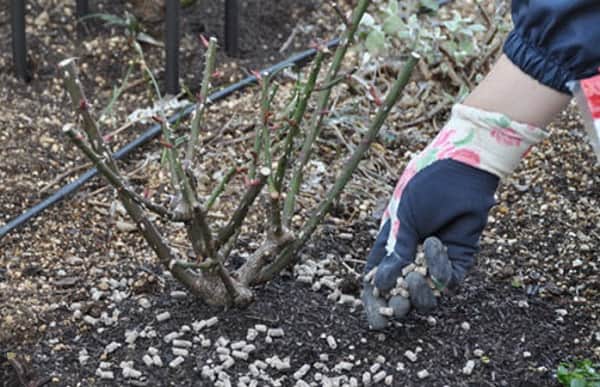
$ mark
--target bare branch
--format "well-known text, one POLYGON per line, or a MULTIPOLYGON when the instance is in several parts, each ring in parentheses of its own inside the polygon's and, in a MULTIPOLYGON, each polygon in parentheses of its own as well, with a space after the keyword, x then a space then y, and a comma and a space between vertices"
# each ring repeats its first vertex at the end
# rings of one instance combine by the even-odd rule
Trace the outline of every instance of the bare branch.
POLYGON ((237 167, 231 167, 227 172, 218 185, 213 190, 209 198, 206 203, 205 207, 207 212, 210 210, 218 198, 223 192, 226 186, 233 177, 238 172, 239 168, 237 167))
POLYGON ((222 228, 218 233, 214 248, 216 252, 234 235, 236 231, 242 224, 247 214, 250 207, 263 188, 267 181, 268 175, 262 174, 255 180, 249 182, 249 187, 227 225, 222 228))
MULTIPOLYGON (((298 97, 298 102, 291 119, 286 125, 287 135, 283 147, 283 153, 278 162, 274 180, 276 190, 281 196, 284 175, 288 167, 290 157, 293 149, 294 141, 300 131, 299 128, 302 122, 309 100, 312 95, 321 66, 324 58, 324 54, 323 50, 319 50, 316 55, 315 59, 306 83, 301 93, 298 97)), ((284 214, 282 219, 284 227, 289 227, 289 220, 284 214)))
POLYGON ((75 65, 75 58, 70 58, 62 61, 58 64, 58 68, 62 72, 62 76, 65 88, 69 93, 73 109, 82 119, 82 125, 93 150, 97 153, 102 155, 107 158, 107 162, 111 169, 116 171, 116 167, 111 153, 107 147, 103 139, 96 122, 91 113, 91 107, 85 95, 81 82, 78 77, 75 65))
POLYGON ((208 98, 208 94, 210 86, 210 81, 215 69, 216 55, 217 41, 215 37, 210 37, 208 45, 202 83, 197 105, 192 123, 190 137, 187 146, 187 150, 184 165, 189 165, 193 160, 199 134, 199 129, 203 122, 206 108, 211 102, 208 98))
MULTIPOLYGON (((295 207, 296 195, 298 194, 303 176, 303 170, 310 158, 313 144, 318 136, 325 113, 328 107, 331 92, 331 88, 324 88, 319 94, 316 111, 312 118, 300 155, 293 172, 290 189, 288 190, 284 207, 284 219, 290 220, 293 215, 295 207)), ((370 2, 369 0, 360 0, 354 10, 349 28, 347 28, 342 39, 342 43, 337 48, 331 65, 325 79, 325 84, 328 84, 335 80, 347 51, 350 46, 353 42, 361 20, 370 2)))
POLYGON ((281 251, 294 242, 294 238, 289 234, 283 234, 278 238, 267 238, 263 245, 257 249, 237 271, 236 276, 242 284, 249 286, 255 284, 258 276, 263 268, 278 255, 281 251))
POLYGON ((407 84, 418 60, 415 56, 411 56, 405 64, 403 69, 395 81, 384 102, 380 107, 366 134, 364 136, 360 144, 346 163, 343 169, 324 199, 308 220, 303 227, 297 240, 293 243, 284 248, 277 258, 268 266, 262 269, 261 273, 257 277, 256 282, 263 282, 271 279, 274 275, 278 273, 293 262, 298 251, 310 237, 316 229, 330 209, 333 202, 339 195, 350 180, 353 173, 371 144, 375 139, 380 129, 400 95, 401 92, 407 84))

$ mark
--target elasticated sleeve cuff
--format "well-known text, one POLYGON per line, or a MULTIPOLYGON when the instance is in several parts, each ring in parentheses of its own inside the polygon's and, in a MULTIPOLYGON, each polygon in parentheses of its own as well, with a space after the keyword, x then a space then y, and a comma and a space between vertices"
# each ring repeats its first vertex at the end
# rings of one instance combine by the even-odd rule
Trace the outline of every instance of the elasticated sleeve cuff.
POLYGON ((572 80, 581 79, 596 74, 600 65, 600 1, 596 0, 513 0, 512 5, 513 30, 509 35, 504 46, 504 52, 511 61, 523 71, 543 84, 564 93, 569 93, 566 83, 572 80))
POLYGON ((504 52, 510 60, 524 72, 541 83, 563 93, 571 93, 566 86, 567 81, 575 79, 575 75, 570 72, 559 63, 548 56, 534 45, 527 41, 514 30, 508 36, 504 46, 504 52))

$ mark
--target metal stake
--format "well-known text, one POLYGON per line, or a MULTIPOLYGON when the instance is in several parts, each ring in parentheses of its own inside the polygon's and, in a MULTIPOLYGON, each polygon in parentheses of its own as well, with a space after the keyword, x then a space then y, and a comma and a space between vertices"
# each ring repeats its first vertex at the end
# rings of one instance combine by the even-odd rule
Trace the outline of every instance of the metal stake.
POLYGON ((17 77, 28 82, 31 80, 31 75, 28 70, 26 56, 27 56, 25 27, 25 0, 11 0, 10 4, 12 35, 13 60, 17 77))
POLYGON ((239 0, 225 0, 225 19, 224 23, 225 27, 225 47, 226 51, 229 56, 239 56, 239 38, 240 24, 239 26, 240 13, 239 0))
POLYGON ((88 0, 77 0, 76 3, 76 16, 78 19, 85 16, 89 14, 89 4, 88 0))
POLYGON ((180 11, 180 0, 165 0, 166 4, 166 93, 169 94, 174 95, 178 94, 180 90, 179 81, 179 55, 180 33, 179 27, 180 11))

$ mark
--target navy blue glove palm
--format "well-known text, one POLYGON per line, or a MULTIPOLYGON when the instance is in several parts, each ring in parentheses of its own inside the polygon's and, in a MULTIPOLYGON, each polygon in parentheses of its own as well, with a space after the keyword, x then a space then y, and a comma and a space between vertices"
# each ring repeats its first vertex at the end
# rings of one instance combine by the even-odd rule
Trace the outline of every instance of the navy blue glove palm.
POLYGON ((464 279, 466 273, 474 264, 474 255, 478 250, 479 238, 486 224, 489 211, 494 204, 494 194, 498 184, 498 177, 484 171, 451 159, 437 161, 419 172, 406 184, 396 210, 396 216, 386 220, 378 235, 365 267, 366 273, 377 266, 374 285, 383 292, 393 288, 404 267, 413 262, 418 244, 422 243, 429 237, 434 236, 438 239, 428 239, 424 246, 426 260, 431 277, 441 288, 454 287, 464 279), (393 221, 398 221, 400 226, 394 229, 393 221))

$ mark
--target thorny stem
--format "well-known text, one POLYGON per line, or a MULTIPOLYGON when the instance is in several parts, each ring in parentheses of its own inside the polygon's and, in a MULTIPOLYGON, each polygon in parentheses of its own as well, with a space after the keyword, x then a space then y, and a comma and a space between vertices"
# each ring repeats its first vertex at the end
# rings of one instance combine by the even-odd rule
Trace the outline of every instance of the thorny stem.
POLYGON ((200 205, 195 205, 193 209, 193 213, 192 228, 196 228, 200 231, 202 239, 204 242, 205 249, 208 256, 213 259, 216 259, 216 253, 215 255, 214 245, 211 234, 210 229, 207 223, 205 214, 200 205))
POLYGON ((186 219, 170 211, 166 208, 144 198, 136 193, 126 184, 124 179, 116 172, 110 168, 105 159, 94 151, 91 146, 84 142, 83 140, 70 125, 65 125, 63 130, 93 163, 115 189, 130 197, 136 203, 161 216, 173 221, 184 221, 186 219))
MULTIPOLYGON (((284 147, 283 153, 278 161, 274 181, 276 191, 281 195, 283 180, 293 148, 294 140, 298 134, 300 125, 302 121, 311 96, 315 86, 316 82, 324 57, 324 52, 320 49, 316 55, 309 75, 305 85, 302 91, 298 96, 298 102, 292 116, 291 122, 286 125, 287 133, 283 147, 284 147)), ((284 227, 289 227, 289 219, 284 214, 283 219, 284 227)))
MULTIPOLYGON (((156 227, 146 216, 143 205, 145 201, 140 199, 132 190, 128 189, 118 172, 107 165, 110 155, 106 152, 99 154, 69 125, 65 125, 64 131, 73 141, 94 163, 98 169, 104 176, 116 189, 119 198, 129 214, 148 243, 155 252, 164 266, 169 268, 176 279, 189 289, 194 294, 212 304, 221 304, 225 302, 232 302, 239 305, 248 303, 252 298, 252 294, 249 289, 239 286, 232 278, 219 260, 215 260, 216 255, 211 235, 204 214, 197 203, 196 197, 180 164, 173 150, 169 127, 163 113, 163 117, 159 118, 171 158, 173 170, 179 180, 177 188, 187 202, 190 211, 194 211, 192 219, 185 222, 193 242, 195 236, 199 235, 196 241, 203 240, 205 249, 209 254, 207 261, 216 261, 215 269, 216 273, 206 276, 189 271, 186 267, 176 264, 177 258, 175 251, 169 247, 156 227), (229 300, 225 300, 222 290, 225 290, 229 300), (220 281, 215 283, 217 276, 220 281)), ((145 67, 156 88, 157 94, 161 96, 156 81, 150 71, 145 67)), ((197 248, 200 243, 193 243, 197 254, 202 254, 202 249, 197 248)), ((259 191, 265 183, 266 177, 260 186, 259 191)), ((159 211, 165 211, 158 205, 159 211)))
POLYGON ((210 196, 205 205, 207 213, 212 207, 218 198, 224 191, 226 186, 233 177, 238 172, 238 167, 234 167, 236 166, 230 168, 222 179, 219 183, 218 186, 213 189, 210 196))
POLYGON ((279 237, 282 232, 281 218, 280 201, 280 194, 276 187, 272 171, 271 171, 273 163, 271 149, 271 137, 269 125, 271 116, 270 105, 277 90, 277 87, 274 87, 272 93, 269 95, 272 76, 270 76, 263 80, 261 99, 262 130, 263 150, 263 161, 269 172, 268 181, 269 201, 270 205, 269 211, 270 229, 275 237, 279 237))
MULTIPOLYGON (((165 146, 174 188, 180 195, 186 204, 185 212, 189 215, 196 201, 194 192, 186 175, 179 161, 175 145, 174 137, 167 120, 164 111, 160 108, 160 117, 157 118, 161 126, 164 144, 165 146)), ((158 83, 153 73, 148 66, 145 60, 144 52, 138 42, 133 43, 135 49, 138 53, 140 62, 142 69, 148 76, 158 99, 160 101, 162 97, 158 83)))
POLYGON ((284 233, 280 237, 267 239, 262 246, 257 249, 247 260, 245 264, 237 270, 235 274, 241 283, 247 286, 254 284, 258 275, 269 260, 276 256, 284 249, 295 242, 292 236, 289 234, 284 233))
POLYGON ((70 58, 62 61, 58 64, 59 70, 63 71, 62 75, 65 87, 69 93, 74 111, 78 112, 82 119, 83 123, 83 128, 85 132, 93 150, 98 154, 104 155, 107 159, 107 162, 111 169, 118 171, 115 164, 110 151, 106 146, 99 129, 96 121, 92 116, 91 111, 91 107, 85 95, 81 82, 78 77, 75 65, 75 58, 70 58))
MULTIPOLYGON (((315 113, 312 118, 297 162, 292 175, 290 188, 288 190, 284 207, 284 219, 290 220, 293 215, 295 208, 296 195, 298 194, 303 176, 303 169, 309 160, 312 152, 312 146, 319 134, 325 112, 328 108, 331 88, 325 88, 319 92, 319 96, 315 113)), ((346 30, 341 44, 337 48, 331 65, 326 76, 324 84, 329 84, 335 80, 347 51, 353 41, 361 20, 371 0, 359 0, 359 4, 355 7, 350 25, 346 30)))
MULTIPOLYGON (((180 162, 174 142, 173 135, 163 110, 161 109, 159 119, 166 148, 167 156, 175 186, 174 188, 185 205, 182 212, 184 217, 192 219, 186 225, 186 229, 196 255, 197 259, 203 258, 215 259, 210 228, 206 222, 204 215, 198 204, 196 193, 180 162)), ((141 65, 148 75, 154 87, 156 95, 160 98, 161 96, 158 84, 154 75, 145 62, 143 50, 139 44, 135 41, 134 45, 140 57, 141 65)))
POLYGON ((345 164, 340 174, 322 202, 313 213, 302 229, 297 240, 285 248, 273 262, 273 263, 263 269, 257 278, 257 282, 263 282, 270 279, 290 264, 300 248, 304 245, 316 229, 330 209, 332 204, 340 194, 351 178, 362 158, 369 148, 371 144, 375 139, 380 129, 399 97, 403 89, 407 85, 418 59, 415 55, 411 55, 405 64, 401 72, 393 84, 384 102, 379 109, 367 132, 364 136, 359 145, 345 164))
POLYGON ((322 85, 319 86, 315 88, 315 91, 320 91, 324 90, 328 88, 330 89, 345 81, 348 81, 356 71, 357 69, 355 68, 334 79, 330 82, 326 84, 322 85))
POLYGON ((214 247, 215 251, 217 251, 228 242, 229 239, 234 235, 236 231, 242 224, 251 206, 259 194, 266 183, 269 176, 261 174, 255 181, 251 183, 241 200, 236 210, 227 224, 218 232, 214 247))
POLYGON ((213 260, 206 260, 202 262, 192 262, 180 260, 176 260, 171 262, 171 266, 178 266, 185 269, 198 269, 204 271, 212 269, 216 267, 217 262, 213 260))
POLYGON ((184 165, 190 165, 193 160, 199 134, 199 128, 203 123, 206 106, 212 102, 208 98, 208 94, 210 87, 210 81, 215 69, 217 41, 213 36, 209 40, 206 56, 205 65, 199 99, 192 123, 190 137, 187 146, 186 157, 184 165))
MULTIPOLYGON (((174 261, 175 257, 174 253, 168 246, 155 226, 145 215, 141 206, 135 202, 131 196, 124 190, 115 185, 119 198, 129 214, 137 225, 140 231, 150 246, 155 252, 161 262, 165 267, 169 267, 170 262, 174 261)), ((69 136, 76 146, 80 148, 94 163, 98 169, 111 184, 114 182, 110 174, 106 174, 110 169, 89 145, 88 146, 78 134, 70 127, 66 126, 63 130, 69 136)), ((195 294, 201 297, 206 297, 202 289, 199 289, 199 283, 193 274, 189 272, 184 268, 174 266, 171 270, 175 278, 181 282, 195 294)))

